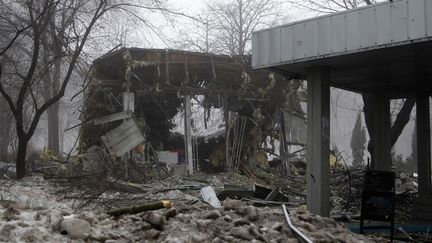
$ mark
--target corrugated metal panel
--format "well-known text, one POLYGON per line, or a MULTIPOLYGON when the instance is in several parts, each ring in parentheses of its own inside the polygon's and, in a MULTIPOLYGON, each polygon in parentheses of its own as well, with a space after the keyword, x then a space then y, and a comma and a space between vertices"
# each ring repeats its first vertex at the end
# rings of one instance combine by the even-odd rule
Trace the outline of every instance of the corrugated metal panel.
POLYGON ((359 23, 359 19, 360 15, 356 12, 347 12, 346 15, 347 23, 346 21, 347 27, 347 41, 346 46, 347 44, 347 50, 351 50, 358 49, 361 47, 360 42, 359 23))
MULTIPOLYGON (((294 33, 292 37, 294 41, 294 58, 292 59, 300 59, 305 57, 305 40, 304 42, 305 36, 305 24, 303 23, 304 24, 299 24, 294 26, 294 33)), ((280 47, 283 48, 285 47, 280 47)))
MULTIPOLYGON (((332 42, 331 33, 331 25, 330 18, 325 18, 317 21, 318 31, 318 55, 322 55, 329 54, 331 51, 331 45, 332 47, 331 40, 332 42)), ((304 48, 308 48, 310 47, 306 47, 304 48)))
POLYGON ((305 50, 305 53, 306 57, 309 57, 317 55, 317 45, 318 41, 317 30, 317 25, 315 21, 310 21, 312 22, 306 22, 304 26, 305 26, 305 46, 309 47, 305 50))
POLYGON ((253 33, 253 59, 252 63, 254 68, 278 65, 284 63, 297 62, 325 57, 386 47, 394 45, 400 45, 414 41, 432 40, 432 0, 401 0, 400 1, 388 2, 373 5, 358 9, 320 17, 253 33))
POLYGON ((425 36, 425 8, 425 0, 417 0, 415 1, 409 1, 408 12, 409 10, 408 17, 408 25, 409 38, 411 39, 415 39, 420 38, 425 36))
POLYGON ((277 63, 281 61, 281 54, 280 50, 281 40, 281 33, 280 28, 276 28, 278 29, 274 29, 270 30, 269 36, 270 38, 269 42, 270 44, 270 55, 269 57, 270 63, 277 63))
POLYGON ((129 118, 132 116, 132 113, 127 111, 122 111, 124 112, 121 112, 109 115, 103 117, 97 118, 93 120, 94 124, 94 125, 98 125, 114 121, 116 121, 129 118))
POLYGON ((380 5, 375 8, 376 9, 377 25, 377 44, 380 45, 386 44, 391 42, 392 40, 392 28, 391 11, 391 7, 390 3, 385 5, 380 5))
POLYGON ((121 156, 129 151, 135 147, 135 146, 144 141, 144 138, 140 132, 134 120, 132 119, 128 119, 120 125, 107 133, 101 137, 104 144, 110 153, 119 156, 121 156))
POLYGON ((258 37, 259 41, 259 46, 258 53, 259 59, 266 63, 269 63, 269 46, 270 48, 269 41, 269 36, 270 34, 268 30, 267 31, 261 32, 258 37))
POLYGON ((346 41, 347 43, 346 37, 347 33, 346 28, 346 15, 337 15, 332 18, 332 32, 331 34, 333 39, 331 48, 333 53, 334 52, 342 52, 346 50, 346 41))
POLYGON ((292 60, 294 55, 294 44, 292 36, 293 36, 293 28, 291 27, 287 27, 285 28, 281 28, 281 51, 280 49, 281 55, 281 60, 283 61, 292 60))
POLYGON ((376 28, 377 24, 376 13, 376 9, 374 8, 368 8, 360 11, 358 11, 359 15, 359 19, 360 27, 359 33, 361 33, 360 38, 360 48, 372 47, 372 46, 376 45, 377 36, 377 32, 376 28))
POLYGON ((425 3, 426 7, 425 8, 425 12, 426 30, 426 36, 432 36, 432 1, 429 0, 425 1, 425 3))
POLYGON ((401 1, 397 2, 394 2, 391 15, 392 17, 392 27, 393 39, 392 37, 393 42, 400 42, 408 39, 408 24, 407 22, 408 18, 407 14, 408 6, 407 1, 401 1))
MULTIPOLYGON (((258 37, 260 36, 257 34, 253 34, 252 37, 252 50, 256 50, 260 49, 259 44, 260 42, 258 37)), ((252 66, 259 66, 259 62, 258 61, 259 57, 257 51, 252 51, 252 66)))

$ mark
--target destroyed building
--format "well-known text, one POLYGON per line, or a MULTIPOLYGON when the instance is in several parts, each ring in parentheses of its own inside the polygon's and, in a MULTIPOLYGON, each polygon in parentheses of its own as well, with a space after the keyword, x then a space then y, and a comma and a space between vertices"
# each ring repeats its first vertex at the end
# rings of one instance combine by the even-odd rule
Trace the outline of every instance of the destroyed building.
MULTIPOLYGON (((252 56, 229 56, 164 49, 123 48, 111 51, 94 61, 86 89, 79 141, 79 154, 60 161, 44 152, 39 159, 40 168, 30 170, 35 176, 19 181, 0 180, 0 224, 0 241, 56 241, 142 242, 382 242, 386 240, 429 241, 432 199, 429 96, 432 92, 432 27, 432 3, 424 0, 402 0, 372 5, 362 8, 266 29, 254 33, 252 56), (329 104, 331 86, 362 93, 371 99, 370 135, 373 141, 370 164, 354 167, 347 164, 341 155, 329 149, 330 131, 329 104), (405 174, 392 162, 390 155, 393 136, 390 129, 389 100, 394 98, 415 98, 417 105, 418 173, 405 174), (223 118, 221 130, 201 136, 193 135, 194 124, 191 112, 193 102, 199 103, 204 115, 199 118, 206 129, 212 110, 221 109, 223 118), (183 114, 184 134, 172 133, 175 116, 183 114), (377 232, 378 236, 354 234, 371 231, 377 232), (412 220, 421 220, 421 224, 411 225, 412 220), (308 83, 307 92, 302 86, 305 79, 308 83)), ((8 178, 9 167, 1 167, 0 175, 8 178)))
MULTIPOLYGON (((296 123, 297 129, 292 129, 292 135, 288 132, 288 140, 294 139, 295 144, 304 145, 305 135, 305 117, 299 102, 304 101, 305 94, 300 88, 301 81, 287 79, 273 72, 252 70, 249 57, 233 57, 210 54, 180 51, 132 48, 124 48, 109 53, 94 61, 91 81, 85 96, 85 107, 81 119, 86 122, 81 130, 80 150, 84 152, 93 145, 102 146, 104 134, 120 124, 123 117, 117 117, 117 121, 112 122, 113 116, 128 109, 125 105, 127 101, 126 94, 131 93, 134 100, 132 113, 139 130, 145 137, 147 154, 153 153, 150 149, 156 151, 175 151, 180 155, 174 164, 195 159, 195 171, 199 163, 203 169, 211 167, 209 171, 238 170, 241 161, 258 160, 267 164, 267 159, 259 159, 260 144, 268 137, 278 140, 281 121, 281 112, 285 111, 287 125, 296 123), (203 95, 202 106, 206 114, 202 118, 205 125, 210 115, 210 109, 221 108, 224 112, 225 133, 212 141, 210 147, 204 137, 193 139, 197 141, 192 151, 188 151, 188 146, 192 146, 190 126, 186 131, 185 139, 170 133, 174 117, 180 110, 189 116, 186 120, 191 120, 187 110, 190 96, 203 95), (106 122, 100 122, 100 117, 106 117, 106 122)), ((119 156, 142 142, 142 138, 120 145, 127 147, 119 156)), ((112 154, 120 149, 111 149, 112 154)))

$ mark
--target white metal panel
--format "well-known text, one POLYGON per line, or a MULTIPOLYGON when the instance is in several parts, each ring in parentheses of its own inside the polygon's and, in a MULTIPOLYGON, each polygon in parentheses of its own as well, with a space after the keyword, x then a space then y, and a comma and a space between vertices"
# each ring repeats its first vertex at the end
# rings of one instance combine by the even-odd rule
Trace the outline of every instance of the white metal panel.
POLYGON ((377 41, 376 40, 377 31, 376 28, 377 27, 376 20, 376 9, 374 8, 365 8, 365 9, 358 11, 359 15, 360 31, 359 29, 360 35, 360 46, 361 48, 370 47, 375 45, 377 41))
POLYGON ((126 154, 128 152, 134 148, 137 145, 143 142, 144 140, 141 134, 135 133, 133 134, 132 134, 126 139, 118 143, 112 148, 113 154, 116 154, 117 156, 126 154))
POLYGON ((392 24, 393 42, 398 42, 402 41, 407 40, 408 36, 408 26, 407 22, 408 16, 408 6, 407 1, 397 1, 393 3, 392 8, 393 9, 392 14, 392 24))
POLYGON ((259 47, 258 54, 260 61, 261 64, 268 64, 269 62, 269 36, 270 34, 268 30, 267 31, 261 32, 259 35, 260 44, 259 47))
POLYGON ((130 112, 125 111, 121 112, 109 115, 103 117, 97 118, 93 120, 94 124, 94 125, 98 125, 110 122, 126 119, 131 117, 132 113, 130 112))
POLYGON ((317 25, 315 21, 310 21, 305 23, 305 46, 307 47, 305 51, 306 51, 306 57, 316 56, 317 54, 317 48, 319 36, 317 36, 317 25))
POLYGON ((358 13, 353 11, 354 12, 347 12, 346 14, 347 28, 347 48, 348 50, 352 50, 359 49, 360 47, 360 43, 359 22, 359 15, 358 13))
POLYGON ((128 137, 128 135, 136 131, 138 131, 132 119, 128 119, 119 126, 108 132, 104 135, 106 137, 105 141, 110 145, 112 145, 119 141, 124 139, 128 137))
POLYGON ((341 55, 345 53, 359 52, 372 48, 381 48, 385 46, 407 44, 413 40, 418 41, 432 40, 432 0, 396 0, 392 2, 385 2, 349 11, 311 19, 254 33, 253 47, 259 50, 253 50, 253 65, 262 67, 281 63, 294 62, 306 59, 313 59, 331 55, 341 55))
POLYGON ((426 28, 427 36, 432 36, 432 1, 428 0, 426 1, 425 2, 425 10, 426 28))
POLYGON ((269 39, 270 47, 269 45, 270 54, 269 59, 270 63, 279 63, 281 60, 280 44, 281 44, 280 28, 274 28, 276 29, 271 29, 269 34, 270 41, 269 39))
POLYGON ((346 16, 345 14, 341 14, 333 17, 332 22, 332 46, 331 48, 333 52, 340 52, 345 51, 347 46, 346 45, 346 16))
POLYGON ((138 144, 144 141, 144 138, 140 132, 134 120, 132 119, 128 119, 120 125, 107 133, 101 137, 104 144, 111 154, 118 155, 116 156, 121 156, 133 148, 138 144))
POLYGON ((409 24, 408 31, 408 36, 411 40, 412 39, 420 38, 425 36, 425 27, 426 29, 425 22, 425 0, 418 0, 414 1, 409 1, 408 12, 409 10, 408 19, 408 26, 409 24))
POLYGON ((392 40, 392 29, 391 6, 390 4, 386 4, 384 5, 380 5, 375 8, 376 9, 377 27, 377 45, 381 45, 390 43, 392 40))
POLYGON ((260 48, 259 44, 261 43, 258 38, 259 34, 256 33, 252 35, 252 66, 254 66, 255 67, 260 65, 264 63, 259 63, 259 60, 258 51, 260 48))
POLYGON ((322 18, 324 19, 320 19, 317 21, 318 31, 318 55, 322 55, 331 53, 331 48, 332 44, 331 43, 332 39, 331 34, 332 33, 331 28, 330 18, 322 18))
POLYGON ((135 98, 134 93, 130 92, 123 92, 122 95, 122 99, 123 111, 129 111, 134 112, 135 104, 135 98))
POLYGON ((290 26, 286 26, 288 27, 282 27, 281 30, 281 61, 285 62, 293 60, 294 52, 293 32, 293 28, 290 26))
POLYGON ((305 56, 305 43, 304 39, 305 35, 305 25, 306 24, 302 23, 293 26, 294 36, 293 34, 294 42, 294 58, 297 59, 304 58, 305 56))

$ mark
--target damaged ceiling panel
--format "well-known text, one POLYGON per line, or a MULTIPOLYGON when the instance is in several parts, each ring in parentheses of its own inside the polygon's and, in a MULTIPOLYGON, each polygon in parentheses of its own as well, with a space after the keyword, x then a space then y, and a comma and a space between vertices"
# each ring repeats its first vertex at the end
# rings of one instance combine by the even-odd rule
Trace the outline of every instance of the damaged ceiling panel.
MULTIPOLYGON (((97 72, 95 85, 101 84, 114 86, 121 88, 126 80, 130 79, 131 85, 135 92, 144 92, 161 91, 170 93, 193 94, 198 95, 218 94, 239 95, 234 92, 242 85, 248 84, 263 89, 269 85, 269 72, 261 70, 252 70, 249 58, 242 56, 233 56, 217 55, 209 53, 201 53, 173 50, 133 48, 123 48, 105 55, 94 61, 94 67, 97 72)), ((248 90, 247 95, 252 97, 256 96, 257 90, 248 90)), ((276 75, 276 81, 281 81, 284 77, 276 75)))
POLYGON ((145 140, 134 120, 135 119, 128 119, 119 126, 108 132, 101 137, 104 144, 110 153, 117 156, 121 156, 125 154, 132 149, 137 145, 141 143, 145 140))

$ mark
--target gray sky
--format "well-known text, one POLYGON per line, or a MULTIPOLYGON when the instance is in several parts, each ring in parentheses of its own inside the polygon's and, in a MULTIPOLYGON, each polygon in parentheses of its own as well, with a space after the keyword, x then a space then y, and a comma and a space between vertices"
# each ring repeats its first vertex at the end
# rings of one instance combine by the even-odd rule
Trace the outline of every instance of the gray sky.
MULTIPOLYGON (((141 47, 158 48, 175 48, 171 42, 170 44, 170 39, 175 39, 177 34, 180 29, 191 22, 191 20, 185 17, 176 17, 175 22, 171 23, 164 21, 160 21, 158 25, 158 29, 161 33, 160 37, 154 33, 150 37, 148 32, 145 33, 147 37, 146 38, 148 41, 143 42, 141 47)), ((205 0, 168 0, 167 5, 174 10, 191 16, 195 16, 201 12, 205 7, 205 3, 209 1, 205 0)), ((286 13, 288 17, 288 22, 292 22, 296 21, 317 15, 314 13, 310 13, 300 10, 291 8, 286 5, 287 10, 286 13)), ((283 0, 279 0, 282 4, 287 2, 283 0)))

